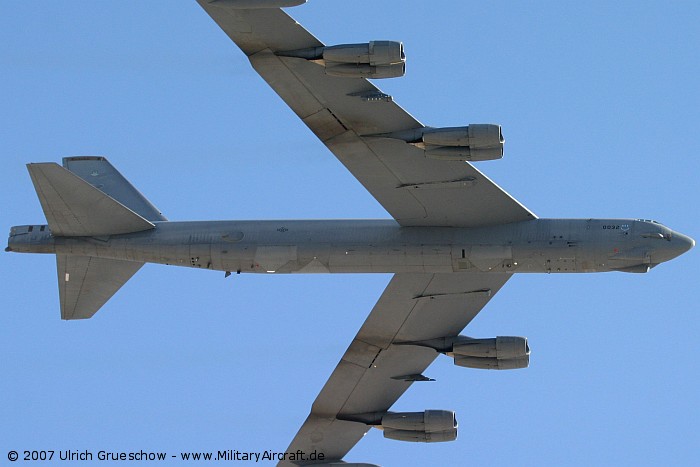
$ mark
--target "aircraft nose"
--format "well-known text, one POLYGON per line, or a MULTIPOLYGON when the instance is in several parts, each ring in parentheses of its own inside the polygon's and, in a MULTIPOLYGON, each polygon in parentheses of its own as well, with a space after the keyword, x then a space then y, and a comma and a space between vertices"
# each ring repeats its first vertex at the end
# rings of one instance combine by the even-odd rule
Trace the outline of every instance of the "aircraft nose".
POLYGON ((676 245, 679 255, 684 253, 692 249, 695 245, 695 240, 685 235, 679 233, 675 233, 673 237, 674 242, 676 245))

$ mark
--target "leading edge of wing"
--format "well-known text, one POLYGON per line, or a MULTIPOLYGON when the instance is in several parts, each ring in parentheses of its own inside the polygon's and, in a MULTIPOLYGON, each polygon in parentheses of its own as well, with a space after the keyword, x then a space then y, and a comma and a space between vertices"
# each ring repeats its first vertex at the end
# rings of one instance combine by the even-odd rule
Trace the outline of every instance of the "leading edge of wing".
MULTIPOLYGON (((446 273, 442 274, 412 273, 401 273, 394 276, 313 404, 310 414, 285 452, 323 453, 327 462, 341 460, 372 426, 354 420, 358 414, 385 413, 439 355, 434 349, 405 343, 458 335, 510 278, 510 274, 446 273)), ((287 466, 293 463, 279 463, 287 466)))
POLYGON ((468 162, 436 160, 425 157, 422 150, 401 140, 376 136, 425 126, 391 99, 367 100, 360 96, 384 94, 366 79, 333 77, 326 74, 323 66, 303 58, 280 56, 278 52, 319 47, 325 45, 280 9, 240 10, 197 1, 249 58, 253 67, 298 116, 393 217, 403 226, 481 227, 535 219, 535 215, 468 162))

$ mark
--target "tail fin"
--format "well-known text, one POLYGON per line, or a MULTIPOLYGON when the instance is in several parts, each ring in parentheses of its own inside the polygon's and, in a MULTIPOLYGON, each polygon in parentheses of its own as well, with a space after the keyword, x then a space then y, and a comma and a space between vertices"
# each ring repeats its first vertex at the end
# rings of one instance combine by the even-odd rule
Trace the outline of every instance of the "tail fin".
POLYGON ((106 158, 98 156, 63 157, 63 167, 141 216, 150 221, 163 221, 167 220, 157 208, 152 204, 110 164, 106 158))
MULTIPOLYGON (((64 159, 64 168, 54 163, 29 164, 28 169, 53 236, 84 236, 99 237, 137 232, 151 229, 156 226, 150 221, 165 221, 165 217, 140 193, 103 157, 73 157, 64 159)), ((145 263, 85 256, 57 254, 57 266, 61 311, 61 318, 66 320, 91 318, 145 263)))
POLYGON ((35 163, 27 166, 51 231, 54 236, 105 236, 136 232, 155 228, 152 223, 71 172, 55 163, 35 163))

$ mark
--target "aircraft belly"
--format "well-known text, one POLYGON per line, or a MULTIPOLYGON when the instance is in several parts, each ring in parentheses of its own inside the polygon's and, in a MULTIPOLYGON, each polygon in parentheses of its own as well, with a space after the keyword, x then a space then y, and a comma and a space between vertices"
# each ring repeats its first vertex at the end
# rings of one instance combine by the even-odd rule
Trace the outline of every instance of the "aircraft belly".
POLYGON ((186 223, 159 224, 153 231, 101 238, 54 238, 56 253, 156 263, 250 273, 315 273, 482 272, 548 272, 553 273, 606 271, 643 255, 632 244, 628 246, 616 237, 614 242, 595 241, 597 230, 584 221, 564 221, 563 227, 550 220, 481 229, 458 229, 400 228, 369 221, 352 224, 348 222, 288 221, 267 224, 256 222, 186 223))
POLYGON ((388 273, 411 272, 452 272, 450 252, 450 247, 445 245, 430 245, 385 244, 381 245, 331 245, 330 252, 329 270, 336 273, 349 272, 369 272, 388 273))

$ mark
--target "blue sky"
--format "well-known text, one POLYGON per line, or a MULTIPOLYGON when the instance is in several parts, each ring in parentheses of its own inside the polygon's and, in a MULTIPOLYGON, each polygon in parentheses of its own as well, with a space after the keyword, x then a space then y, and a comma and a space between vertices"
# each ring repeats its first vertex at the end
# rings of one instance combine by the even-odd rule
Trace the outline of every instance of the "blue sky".
MULTIPOLYGON (((403 40, 408 58, 407 76, 376 83, 423 123, 437 127, 490 122, 501 123, 507 141, 505 159, 478 164, 480 169, 541 217, 649 217, 699 239, 697 134, 700 102, 700 5, 696 2, 412 2, 355 0, 351 2, 313 0, 289 13, 328 44, 384 39, 403 40)), ((0 459, 11 449, 146 451, 284 450, 307 415, 316 396, 389 280, 389 275, 238 276, 224 279, 223 273, 147 264, 91 321, 61 322, 53 256, 0 254, 4 305, 0 318, 0 459)), ((382 218, 389 216, 252 70, 243 55, 194 2, 151 1, 147 2, 17 2, 0 6, 0 84, 3 89, 0 132, 4 166, 2 226, 45 222, 24 163, 60 160, 67 155, 104 155, 171 220, 218 219, 382 218)), ((457 412, 461 430, 457 442, 425 445, 386 440, 373 429, 345 459, 387 465, 625 465, 694 464, 700 453, 700 330, 697 249, 646 274, 521 275, 513 278, 468 328, 469 336, 526 335, 533 350, 529 370, 493 372, 455 368, 450 358, 440 358, 425 372, 437 382, 415 384, 395 406, 396 410, 452 409, 457 412)))

